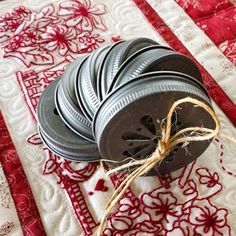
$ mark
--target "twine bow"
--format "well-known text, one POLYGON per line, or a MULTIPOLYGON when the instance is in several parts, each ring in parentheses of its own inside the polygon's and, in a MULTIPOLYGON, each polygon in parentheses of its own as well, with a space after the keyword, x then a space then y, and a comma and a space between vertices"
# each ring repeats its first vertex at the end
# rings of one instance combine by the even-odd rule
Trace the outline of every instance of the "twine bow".
MULTIPOLYGON (((137 177, 144 175, 148 172, 169 155, 173 147, 181 143, 190 142, 210 140, 211 139, 219 134, 220 127, 220 123, 215 113, 209 106, 202 102, 196 99, 189 97, 188 97, 175 101, 171 107, 166 118, 166 124, 162 128, 161 132, 162 134, 161 138, 158 143, 155 151, 148 157, 144 159, 140 160, 132 160, 131 162, 122 165, 107 172, 108 175, 134 166, 139 166, 126 177, 108 200, 103 217, 102 217, 100 225, 97 232, 97 236, 100 236, 106 223, 107 216, 109 215, 112 209, 122 197, 126 191, 137 177), (185 128, 172 135, 171 134, 171 128, 172 124, 171 119, 173 114, 178 106, 184 103, 191 103, 198 107, 203 108, 211 116, 215 123, 215 128, 213 129, 202 127, 191 127, 185 128)), ((227 138, 227 134, 223 136, 227 138)), ((231 137, 227 139, 233 139, 231 137)), ((235 138, 233 141, 235 142, 235 138)))

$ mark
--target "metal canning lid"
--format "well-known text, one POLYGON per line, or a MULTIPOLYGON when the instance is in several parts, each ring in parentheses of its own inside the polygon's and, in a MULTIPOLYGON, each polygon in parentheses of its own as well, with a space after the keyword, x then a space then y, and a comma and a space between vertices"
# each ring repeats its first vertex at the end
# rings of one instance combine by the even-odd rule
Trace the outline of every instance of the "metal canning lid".
POLYGON ((79 73, 78 76, 77 87, 78 85, 79 103, 81 108, 86 117, 91 121, 95 112, 97 109, 99 105, 100 101, 98 98, 97 93, 97 76, 99 64, 109 49, 111 45, 104 45, 93 52, 83 64, 79 73))
POLYGON ((104 57, 105 57, 109 50, 112 45, 113 44, 107 44, 109 45, 104 45, 93 51, 90 55, 88 59, 88 64, 87 62, 88 67, 89 79, 93 88, 95 94, 97 95, 97 79, 99 67, 104 57))
MULTIPOLYGON (((172 103, 177 100, 189 96, 195 98, 211 106, 210 100, 201 87, 193 82, 193 81, 173 72, 157 72, 144 74, 118 88, 110 94, 109 94, 101 105, 96 114, 93 125, 94 134, 98 145, 101 156, 106 159, 122 161, 128 157, 139 159, 144 158, 149 155, 155 150, 158 140, 161 135, 160 129, 161 121, 166 117, 172 103)), ((188 164, 202 154, 209 145, 211 141, 186 143, 181 146, 177 146, 172 150, 170 155, 157 167, 156 171, 162 174, 171 172, 188 164)), ((213 124, 212 119, 208 113, 201 108, 188 103, 180 106, 172 118, 173 122, 172 132, 176 131, 180 129, 195 126, 200 126, 212 128, 213 124)))
POLYGON ((174 51, 165 49, 156 47, 158 48, 151 48, 148 50, 144 50, 135 57, 130 60, 128 60, 121 66, 112 82, 108 92, 112 91, 114 88, 130 80, 135 79, 138 75, 149 72, 158 71, 175 71, 184 73, 192 76, 202 82, 201 74, 196 65, 187 57, 174 51))
POLYGON ((43 140, 48 147, 57 154, 72 160, 83 161, 94 161, 100 159, 99 153, 96 144, 90 142, 77 135, 68 128, 62 120, 59 115, 56 109, 54 101, 54 93, 59 82, 59 79, 56 79, 45 89, 40 98, 38 103, 37 110, 37 114, 39 130, 43 138, 43 140))
POLYGON ((111 92, 114 85, 115 82, 116 84, 117 76, 118 78, 120 72, 127 68, 127 65, 137 58, 138 57, 144 53, 151 50, 156 49, 164 49, 174 51, 170 48, 165 46, 157 45, 151 45, 140 49, 141 50, 138 50, 127 58, 120 66, 115 74, 113 79, 110 84, 109 88, 107 90, 107 94, 109 94, 111 92))
POLYGON ((97 92, 98 98, 101 102, 102 100, 102 89, 103 77, 102 77, 104 65, 106 62, 106 60, 108 56, 112 51, 112 50, 120 44, 121 44, 125 41, 120 41, 118 42, 117 42, 111 45, 111 46, 104 57, 103 57, 101 61, 98 69, 97 80, 97 92))
POLYGON ((78 104, 75 94, 75 89, 74 85, 77 78, 77 75, 83 62, 88 57, 82 56, 74 61, 69 65, 67 67, 56 90, 55 95, 55 103, 57 107, 59 114, 68 127, 77 134, 90 141, 94 143, 94 139, 92 133, 91 126, 91 122, 86 119, 81 110, 78 104))
POLYGON ((87 97, 86 98, 87 94, 84 94, 82 90, 86 85, 87 87, 86 83, 88 82, 87 76, 88 77, 86 68, 87 66, 87 60, 85 60, 82 64, 76 80, 75 83, 75 92, 78 103, 81 110, 86 118, 91 122, 92 120, 92 115, 93 111, 90 109, 92 108, 87 105, 87 101, 85 104, 83 101, 86 101, 87 97))
POLYGON ((98 76, 101 76, 100 83, 101 81, 101 98, 104 98, 110 85, 111 84, 114 77, 122 63, 129 57, 134 53, 139 50, 148 46, 155 45, 157 45, 157 42, 147 38, 138 38, 131 40, 125 41, 121 43, 114 46, 107 55, 105 59, 105 61, 102 66, 101 74, 98 76))
POLYGON ((76 79, 78 71, 80 67, 80 65, 86 58, 86 56, 80 56, 80 57, 76 59, 67 66, 64 72, 61 77, 61 82, 64 92, 64 93, 68 95, 70 100, 72 100, 73 103, 77 105, 77 100, 75 95, 74 86, 74 80, 76 79))
POLYGON ((60 116, 63 121, 72 131, 86 139, 92 142, 95 142, 94 138, 92 134, 91 123, 90 121, 86 119, 79 107, 80 106, 77 106, 72 102, 68 98, 64 92, 63 88, 60 82, 57 87, 54 95, 55 103, 56 108, 60 116))
MULTIPOLYGON (((55 144, 49 140, 41 130, 39 127, 38 132, 39 134, 41 139, 45 145, 46 145, 48 149, 57 155, 63 157, 63 158, 71 161, 75 161, 79 162, 84 161, 88 161, 90 162, 97 161, 101 158, 99 156, 98 159, 95 159, 90 161, 86 155, 84 155, 78 158, 78 156, 77 149, 75 153, 73 148, 73 150, 71 153, 71 148, 69 152, 64 150, 65 149, 59 150, 58 149, 57 145, 53 145, 55 144)), ((92 150, 88 150, 90 154, 91 151, 92 150)), ((84 153, 85 150, 83 150, 83 154, 84 153)))

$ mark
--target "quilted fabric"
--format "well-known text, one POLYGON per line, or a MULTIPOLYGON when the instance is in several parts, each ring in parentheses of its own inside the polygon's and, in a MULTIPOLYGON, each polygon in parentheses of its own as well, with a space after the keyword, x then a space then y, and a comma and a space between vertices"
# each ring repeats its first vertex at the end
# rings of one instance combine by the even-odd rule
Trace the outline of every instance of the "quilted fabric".
MULTIPOLYGON (((106 1, 96 0, 35 0, 9 1, 0 1, 0 107, 2 115, 0 117, 0 235, 96 235, 96 230, 104 210, 106 200, 123 179, 122 174, 115 174, 110 178, 106 177, 98 163, 74 163, 63 159, 50 152, 42 143, 37 133, 36 116, 35 111, 39 96, 49 83, 62 74, 67 65, 77 57, 92 51, 104 43, 144 36, 152 38, 161 44, 168 45, 192 58, 198 66, 202 74, 205 85, 213 101, 214 108, 221 122, 223 132, 236 137, 236 90, 234 84, 236 73, 235 67, 236 59, 236 2, 232 0, 127 0, 106 1)), ((125 235, 152 235, 181 236, 204 235, 236 235, 235 219, 236 215, 235 195, 236 174, 235 143, 217 137, 208 149, 198 160, 182 169, 163 176, 147 177, 139 177, 120 201, 109 217, 102 236, 125 235)))

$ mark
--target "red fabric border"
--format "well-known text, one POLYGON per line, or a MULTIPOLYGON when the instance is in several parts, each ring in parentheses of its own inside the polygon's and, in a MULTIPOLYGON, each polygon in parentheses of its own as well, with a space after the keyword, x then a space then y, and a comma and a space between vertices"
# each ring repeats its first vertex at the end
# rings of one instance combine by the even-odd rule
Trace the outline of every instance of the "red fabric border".
POLYGON ((9 186, 21 225, 24 236, 47 236, 43 226, 38 209, 35 202, 32 192, 22 165, 18 156, 14 145, 12 141, 3 118, 2 114, 0 112, 0 161, 9 186))
POLYGON ((211 76, 204 68, 192 55, 185 47, 182 43, 177 37, 170 29, 165 23, 162 19, 155 11, 146 1, 142 0, 133 0, 134 2, 144 15, 149 22, 154 28, 171 47, 180 52, 190 57, 196 64, 201 72, 203 79, 205 85, 211 97, 221 109, 230 120, 236 128, 236 106, 226 94, 223 90, 211 76))

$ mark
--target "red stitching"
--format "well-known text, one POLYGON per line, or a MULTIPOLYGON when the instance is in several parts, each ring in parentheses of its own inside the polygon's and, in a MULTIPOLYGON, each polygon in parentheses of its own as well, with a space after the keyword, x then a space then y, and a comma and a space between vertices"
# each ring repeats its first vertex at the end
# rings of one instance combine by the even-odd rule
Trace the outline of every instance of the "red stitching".
POLYGON ((236 177, 236 173, 232 171, 226 169, 226 167, 224 165, 224 159, 223 161, 224 155, 224 147, 220 140, 219 139, 215 139, 216 142, 220 144, 220 162, 222 170, 226 172, 227 174, 231 176, 236 177))

